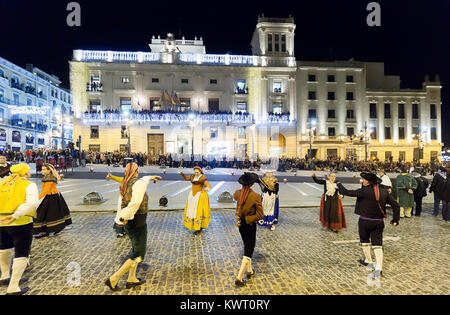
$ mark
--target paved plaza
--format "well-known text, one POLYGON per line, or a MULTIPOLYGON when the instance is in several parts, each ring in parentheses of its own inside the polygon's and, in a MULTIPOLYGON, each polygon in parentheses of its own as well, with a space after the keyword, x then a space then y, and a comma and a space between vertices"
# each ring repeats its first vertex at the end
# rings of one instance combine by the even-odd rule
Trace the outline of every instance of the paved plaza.
POLYGON ((369 272, 356 261, 363 256, 358 243, 357 218, 352 207, 345 207, 348 229, 336 234, 322 229, 318 220, 319 208, 281 209, 280 222, 275 231, 258 228, 255 252, 253 259, 256 276, 243 288, 236 287, 233 282, 243 254, 243 245, 234 221, 234 211, 230 209, 216 209, 212 211, 212 221, 209 228, 196 237, 182 225, 183 211, 151 211, 148 220, 148 248, 143 267, 138 270, 138 277, 147 279, 147 283, 138 288, 125 290, 125 276, 119 284, 123 291, 113 293, 103 284, 104 280, 119 268, 131 246, 128 238, 116 238, 112 228, 114 213, 72 213, 74 224, 59 235, 33 240, 31 266, 23 277, 29 279, 22 284, 32 288, 28 294, 35 295, 51 294, 102 295, 118 294, 130 295, 275 295, 362 294, 366 295, 411 294, 448 294, 450 290, 450 270, 448 266, 449 241, 448 237, 450 226, 439 217, 432 217, 430 207, 425 207, 423 216, 403 219, 398 227, 386 226, 385 233, 383 277, 379 283, 368 278, 369 272))

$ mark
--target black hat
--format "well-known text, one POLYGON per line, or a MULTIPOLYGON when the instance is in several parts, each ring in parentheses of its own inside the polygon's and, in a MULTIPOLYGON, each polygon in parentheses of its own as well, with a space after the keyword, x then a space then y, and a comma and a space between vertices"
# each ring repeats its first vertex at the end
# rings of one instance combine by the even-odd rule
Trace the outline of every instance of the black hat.
POLYGON ((360 176, 368 181, 372 184, 379 184, 383 181, 375 174, 370 172, 362 172, 360 175, 360 176))
POLYGON ((258 181, 259 181, 259 178, 257 174, 255 173, 246 172, 239 178, 238 182, 242 185, 247 186, 249 186, 253 184, 258 181))

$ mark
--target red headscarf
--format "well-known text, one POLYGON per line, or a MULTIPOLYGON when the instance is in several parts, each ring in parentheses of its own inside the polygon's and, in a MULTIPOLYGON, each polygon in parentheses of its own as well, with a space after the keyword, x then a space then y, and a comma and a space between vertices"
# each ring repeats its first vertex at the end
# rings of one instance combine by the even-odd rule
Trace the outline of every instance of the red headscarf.
POLYGON ((128 182, 133 178, 138 177, 138 166, 136 163, 130 162, 132 163, 128 163, 125 169, 125 174, 120 186, 120 193, 122 197, 125 195, 128 182))

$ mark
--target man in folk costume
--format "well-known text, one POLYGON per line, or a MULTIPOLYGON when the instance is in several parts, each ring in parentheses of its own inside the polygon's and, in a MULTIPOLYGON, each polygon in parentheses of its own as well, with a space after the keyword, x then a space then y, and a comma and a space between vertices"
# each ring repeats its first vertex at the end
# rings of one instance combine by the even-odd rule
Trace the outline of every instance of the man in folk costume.
POLYGON ((201 168, 195 165, 194 170, 194 174, 187 176, 181 171, 180 174, 184 180, 192 182, 192 190, 190 193, 185 207, 183 221, 184 226, 190 230, 194 230, 195 235, 199 234, 203 228, 208 228, 211 219, 210 212, 210 203, 208 193, 211 187, 201 168))
POLYGON ((323 227, 325 227, 329 230, 336 233, 341 229, 346 228, 346 224, 344 212, 341 200, 342 196, 339 192, 336 182, 336 174, 332 173, 330 175, 326 180, 317 179, 315 173, 311 176, 316 183, 324 186, 324 192, 321 199, 320 210, 320 221, 323 227))
POLYGON ((242 189, 235 191, 234 198, 237 202, 236 214, 237 226, 241 235, 244 245, 244 254, 239 272, 234 283, 238 286, 245 286, 246 282, 243 278, 245 273, 248 280, 254 273, 251 263, 251 261, 256 241, 257 222, 264 217, 261 196, 252 190, 251 187, 255 182, 259 182, 258 174, 250 173, 247 172, 239 178, 238 182, 242 185, 242 189))
POLYGON ((137 164, 132 162, 127 164, 124 176, 120 186, 120 195, 118 201, 118 211, 115 220, 115 224, 125 226, 125 230, 131 241, 132 247, 129 253, 128 258, 118 271, 104 282, 112 291, 118 291, 118 280, 129 271, 126 287, 128 289, 144 284, 145 280, 136 278, 136 272, 138 264, 143 261, 145 256, 147 240, 147 225, 148 197, 146 192, 149 182, 161 179, 159 176, 148 176, 138 179, 138 168, 137 164))
POLYGON ((2 205, 0 208, 0 266, 1 272, 0 285, 8 285, 7 291, 7 295, 21 295, 28 291, 29 287, 20 289, 19 282, 27 266, 29 254, 31 249, 33 228, 33 217, 39 201, 38 194, 38 189, 35 183, 29 181, 30 175, 30 167, 26 164, 16 164, 10 168, 12 175, 0 182, 0 198, 2 205), (10 264, 13 248, 14 248, 14 257, 11 277, 10 274, 10 264))
POLYGON ((278 179, 273 175, 273 171, 269 170, 271 171, 267 171, 264 177, 260 179, 259 183, 263 193, 262 200, 262 205, 264 213, 264 216, 262 220, 258 221, 258 224, 262 226, 269 226, 271 231, 275 230, 275 226, 278 222, 279 210, 279 197, 278 199, 279 186, 278 179))
POLYGON ((410 218, 412 213, 412 209, 414 206, 414 191, 417 187, 417 182, 411 174, 406 172, 406 168, 402 167, 401 170, 401 174, 397 176, 396 180, 396 184, 397 192, 398 202, 400 206, 400 219, 405 217, 410 218))
POLYGON ((390 223, 394 226, 398 225, 400 212, 399 205, 395 199, 391 196, 385 187, 381 186, 381 179, 374 174, 369 172, 362 172, 361 176, 363 180, 363 187, 357 190, 348 190, 340 183, 338 183, 339 191, 344 195, 353 197, 357 197, 355 209, 355 213, 360 215, 359 222, 359 231, 360 241, 365 258, 365 260, 359 260, 359 263, 370 268, 376 267, 372 274, 378 278, 382 275, 383 257, 383 250, 382 245, 384 225, 384 218, 386 218, 386 204, 390 204, 393 210, 393 219, 390 223), (373 248, 376 264, 374 265, 371 254, 371 247, 373 248))

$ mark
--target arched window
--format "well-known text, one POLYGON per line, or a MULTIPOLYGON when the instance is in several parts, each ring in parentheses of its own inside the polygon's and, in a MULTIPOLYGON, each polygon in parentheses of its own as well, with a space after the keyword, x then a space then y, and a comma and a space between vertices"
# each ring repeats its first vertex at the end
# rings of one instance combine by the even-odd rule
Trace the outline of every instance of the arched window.
POLYGON ((12 134, 12 142, 16 142, 20 143, 21 141, 21 133, 18 131, 13 131, 12 134))
POLYGON ((0 129, 0 141, 6 141, 7 133, 5 129, 0 129))
POLYGON ((34 137, 31 133, 27 133, 26 136, 26 143, 29 144, 33 144, 34 142, 34 137))

